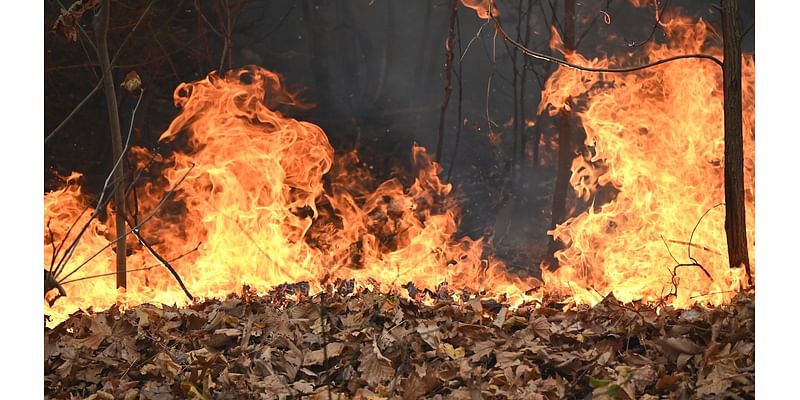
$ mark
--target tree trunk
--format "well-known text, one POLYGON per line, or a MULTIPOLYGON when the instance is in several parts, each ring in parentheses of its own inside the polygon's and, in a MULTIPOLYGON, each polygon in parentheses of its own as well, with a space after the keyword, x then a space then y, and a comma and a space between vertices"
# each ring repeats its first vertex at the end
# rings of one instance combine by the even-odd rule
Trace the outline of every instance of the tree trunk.
MULTIPOLYGON (((107 38, 110 15, 110 0, 101 0, 100 9, 95 21, 98 57, 103 75, 103 83, 108 112, 112 146, 112 166, 122 157, 122 142, 116 94, 109 60, 107 38)), ((118 288, 126 288, 126 242, 124 238, 118 239, 126 233, 125 221, 126 217, 125 194, 123 182, 124 172, 124 162, 119 162, 113 173, 112 178, 114 182, 113 203, 116 211, 115 220, 115 228, 117 237, 116 250, 116 282, 118 288)))
MULTIPOLYGON (((566 212, 566 196, 569 183, 571 162, 573 157, 571 135, 572 128, 571 119, 571 109, 565 107, 560 112, 558 155, 556 183, 553 198, 551 229, 555 229, 556 225, 563 222, 566 212)), ((564 46, 567 51, 574 51, 575 5, 575 0, 565 0, 564 17, 564 46)), ((550 237, 547 253, 547 261, 551 267, 556 267, 554 253, 562 247, 561 243, 550 237)), ((568 97, 567 104, 571 101, 568 97)))
POLYGON ((446 59, 444 67, 445 80, 444 97, 440 109, 438 137, 435 152, 435 160, 440 163, 442 162, 442 156, 444 141, 445 129, 446 113, 449 103, 452 91, 452 67, 454 50, 455 34, 455 27, 458 9, 458 0, 450 0, 451 11, 449 19, 449 27, 446 45, 446 59))
POLYGON ((741 63, 740 27, 738 17, 738 0, 722 0, 724 52, 723 73, 724 101, 724 153, 725 163, 724 167, 726 212, 725 227, 728 248, 729 264, 731 268, 738 268, 744 265, 748 276, 748 284, 752 285, 746 230, 744 184, 742 110, 741 63))

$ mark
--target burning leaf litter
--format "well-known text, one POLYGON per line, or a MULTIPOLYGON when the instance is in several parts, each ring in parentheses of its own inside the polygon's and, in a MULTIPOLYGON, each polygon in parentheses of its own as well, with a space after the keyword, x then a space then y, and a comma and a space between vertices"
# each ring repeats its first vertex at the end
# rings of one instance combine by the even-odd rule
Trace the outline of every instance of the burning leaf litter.
POLYGON ((47 398, 136 399, 234 399, 334 398, 377 399, 457 398, 546 399, 580 398, 613 399, 711 398, 722 395, 732 398, 754 398, 754 295, 740 292, 729 305, 712 308, 659 309, 640 303, 624 304, 610 296, 593 307, 557 304, 538 306, 528 303, 514 309, 496 301, 467 298, 456 301, 430 298, 428 304, 405 297, 366 291, 351 294, 352 282, 340 281, 323 294, 308 296, 308 285, 286 285, 260 297, 248 288, 223 300, 209 300, 182 308, 143 304, 124 311, 116 308, 96 313, 79 312, 45 334, 45 390, 47 398))

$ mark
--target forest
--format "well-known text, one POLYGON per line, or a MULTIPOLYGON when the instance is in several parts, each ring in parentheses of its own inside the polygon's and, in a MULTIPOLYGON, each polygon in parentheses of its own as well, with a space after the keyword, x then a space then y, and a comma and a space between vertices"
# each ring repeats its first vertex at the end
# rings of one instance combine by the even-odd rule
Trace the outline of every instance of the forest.
POLYGON ((755 398, 755 4, 736 0, 415 0, 174 0, 47 0, 44 4, 44 393, 51 399, 390 399, 629 399, 755 398))

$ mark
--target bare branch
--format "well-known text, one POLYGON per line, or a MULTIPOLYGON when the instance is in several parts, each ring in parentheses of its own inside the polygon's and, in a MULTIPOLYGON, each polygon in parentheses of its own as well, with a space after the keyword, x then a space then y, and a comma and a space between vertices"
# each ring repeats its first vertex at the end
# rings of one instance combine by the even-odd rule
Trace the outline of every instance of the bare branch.
MULTIPOLYGON (((103 81, 99 80, 96 85, 89 94, 87 94, 84 98, 52 132, 46 136, 44 143, 46 143, 52 139, 52 137, 64 127, 68 121, 72 119, 77 112, 96 94, 103 85, 103 81)), ((132 35, 137 29, 143 20, 145 15, 148 13, 155 0, 151 0, 147 7, 142 14, 115 53, 111 60, 107 69, 103 74, 110 72, 124 47, 132 35)))
POLYGON ((491 15, 491 20, 495 23, 496 31, 507 41, 524 54, 530 57, 558 64, 567 67, 583 71, 591 72, 610 73, 624 73, 637 71, 656 66, 662 64, 682 59, 704 59, 712 61, 721 68, 723 64, 721 60, 713 56, 705 54, 686 54, 674 56, 641 65, 631 67, 615 68, 600 68, 577 65, 567 61, 535 51, 529 49, 520 43, 511 38, 505 31, 497 18, 491 15))
MULTIPOLYGON (((145 217, 142 221, 137 224, 134 228, 139 228, 144 224, 154 217, 167 201, 176 191, 178 187, 185 179, 195 166, 195 164, 193 164, 176 183, 170 191, 166 193, 166 194, 156 206, 152 212, 145 217)), ((125 234, 120 235, 115 239, 111 241, 96 252, 86 260, 75 268, 62 279, 66 279, 84 266, 98 255, 111 246, 123 239, 133 231, 129 230, 124 233, 125 234)))
POLYGON ((128 217, 126 221, 132 232, 138 240, 149 252, 156 259, 170 272, 179 284, 181 288, 190 300, 194 300, 194 298, 186 287, 177 271, 172 266, 169 261, 164 258, 159 254, 156 251, 142 236, 139 230, 128 217))
MULTIPOLYGON (((92 279, 103 277, 112 276, 117 274, 117 272, 106 273, 78 278, 71 280, 66 281, 59 283, 62 285, 66 285, 77 282, 92 279)), ((162 264, 155 264, 144 267, 126 270, 126 272, 135 272, 146 271, 162 266, 162 264)), ((187 255, 197 251, 200 245, 199 243, 195 248, 169 260, 170 263, 179 260, 187 255)))

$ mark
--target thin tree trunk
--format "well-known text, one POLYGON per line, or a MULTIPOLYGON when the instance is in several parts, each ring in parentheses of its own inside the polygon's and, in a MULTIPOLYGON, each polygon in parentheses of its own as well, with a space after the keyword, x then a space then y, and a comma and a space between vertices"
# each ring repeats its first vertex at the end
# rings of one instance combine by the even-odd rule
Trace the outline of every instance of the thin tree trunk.
MULTIPOLYGON (((562 223, 566 213, 566 196, 569 183, 571 162, 573 157, 572 150, 571 135, 572 127, 570 110, 563 108, 560 112, 558 155, 556 184, 553 197, 551 230, 555 228, 557 224, 562 223)), ((567 51, 574 51, 575 5, 575 0, 565 0, 564 37, 564 46, 567 51)), ((548 244, 547 259, 552 267, 556 266, 555 254, 563 245, 551 236, 548 244)), ((569 103, 571 99, 565 100, 569 103)))
MULTIPOLYGON (((527 72, 529 64, 529 57, 523 57, 520 88, 520 95, 519 102, 520 116, 522 127, 522 132, 519 150, 520 164, 524 164, 526 159, 526 153, 528 141, 526 115, 526 88, 527 72)), ((529 43, 531 27, 531 17, 533 4, 532 0, 528 0, 526 15, 526 27, 524 37, 522 43, 527 47, 529 43)))
POLYGON ((738 0, 722 0, 724 51, 723 74, 724 100, 724 139, 725 143, 724 152, 725 163, 724 167, 726 212, 725 225, 728 248, 729 264, 731 268, 738 268, 744 265, 748 276, 748 284, 752 285, 746 230, 744 184, 743 151, 741 71, 741 58, 740 29, 738 17, 738 0))
MULTIPOLYGON (((122 142, 118 110, 114 84, 109 60, 107 38, 110 15, 110 0, 102 0, 95 22, 98 56, 101 68, 104 72, 102 77, 108 112, 112 146, 112 165, 122 157, 122 142)), ((124 173, 124 162, 119 162, 113 173, 112 179, 115 183, 113 202, 116 211, 115 220, 116 235, 124 235, 126 231, 125 221, 126 217, 125 197, 123 181, 124 173)), ((126 242, 124 238, 116 242, 116 283, 118 288, 126 288, 126 242)))
POLYGON ((435 151, 435 160, 440 163, 443 161, 441 159, 443 150, 445 129, 446 113, 449 103, 452 91, 452 67, 454 50, 455 32, 455 27, 458 9, 458 0, 450 0, 451 11, 449 19, 449 27, 446 45, 446 59, 444 67, 445 79, 444 98, 440 110, 439 126, 437 143, 435 151))

